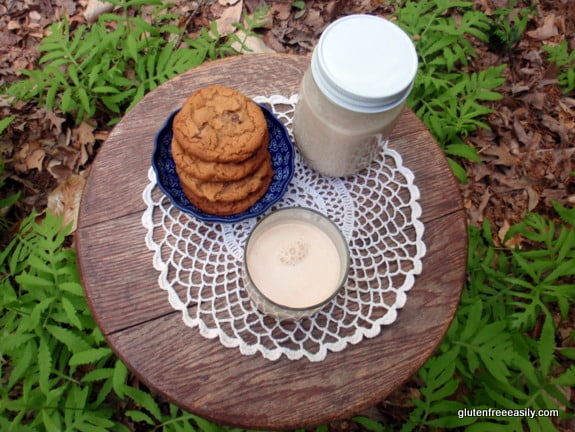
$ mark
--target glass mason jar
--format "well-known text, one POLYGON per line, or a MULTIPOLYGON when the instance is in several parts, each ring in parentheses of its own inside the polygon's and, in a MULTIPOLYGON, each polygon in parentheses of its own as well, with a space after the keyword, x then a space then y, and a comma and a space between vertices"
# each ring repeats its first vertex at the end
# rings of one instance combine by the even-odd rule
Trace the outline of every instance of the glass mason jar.
POLYGON ((357 173, 368 166, 380 150, 380 146, 385 145, 410 93, 418 66, 417 54, 411 38, 395 24, 383 18, 369 15, 351 15, 335 21, 326 28, 312 54, 311 67, 305 72, 300 88, 293 123, 296 144, 303 156, 312 167, 324 175, 341 177, 357 173))

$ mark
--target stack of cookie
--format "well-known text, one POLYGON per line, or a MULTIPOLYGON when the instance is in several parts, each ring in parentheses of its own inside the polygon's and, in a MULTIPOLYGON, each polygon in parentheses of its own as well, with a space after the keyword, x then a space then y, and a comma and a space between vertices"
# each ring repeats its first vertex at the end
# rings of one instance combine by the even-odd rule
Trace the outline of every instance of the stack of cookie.
POLYGON ((173 124, 172 154, 183 191, 193 205, 206 213, 225 216, 241 213, 256 203, 266 193, 274 174, 268 147, 269 139, 265 117, 260 107, 240 92, 220 85, 212 85, 194 92, 186 101, 174 119, 173 124))

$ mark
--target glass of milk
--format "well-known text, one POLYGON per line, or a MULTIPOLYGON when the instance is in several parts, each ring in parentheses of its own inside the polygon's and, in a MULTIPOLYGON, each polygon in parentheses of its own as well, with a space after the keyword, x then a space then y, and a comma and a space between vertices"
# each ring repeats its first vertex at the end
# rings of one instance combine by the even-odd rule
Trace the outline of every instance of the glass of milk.
POLYGON ((244 251, 244 285, 251 300, 257 309, 280 320, 285 319, 295 320, 310 316, 321 309, 335 297, 347 279, 350 262, 349 248, 345 239, 339 228, 329 219, 317 211, 301 207, 291 207, 274 211, 258 222, 248 237, 244 251))

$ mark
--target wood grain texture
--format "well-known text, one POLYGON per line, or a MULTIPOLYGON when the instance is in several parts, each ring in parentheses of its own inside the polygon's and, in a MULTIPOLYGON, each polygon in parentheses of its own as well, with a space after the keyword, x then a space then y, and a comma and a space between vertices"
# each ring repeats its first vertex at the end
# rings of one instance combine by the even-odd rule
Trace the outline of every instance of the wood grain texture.
POLYGON ((77 233, 78 262, 86 295, 95 319, 115 352, 139 378, 154 390, 183 408, 217 422, 248 428, 283 429, 311 426, 351 415, 380 401, 415 372, 432 353, 443 337, 456 310, 466 271, 467 233, 459 190, 442 152, 421 121, 409 109, 404 112, 390 141, 390 147, 399 151, 405 165, 414 172, 426 227, 424 238, 428 251, 423 260, 423 273, 419 275, 396 322, 383 328, 381 335, 327 356, 324 362, 266 360, 259 355, 245 356, 236 349, 225 348, 217 341, 203 338, 197 330, 186 327, 179 314, 172 309, 157 282, 159 273, 152 267, 152 254, 145 245, 145 230, 140 220, 145 207, 141 194, 146 186, 154 136, 169 114, 176 109, 193 90, 212 83, 220 83, 234 87, 250 96, 278 94, 289 95, 296 93, 302 75, 310 61, 307 57, 268 54, 236 57, 207 64, 176 77, 150 93, 126 115, 113 131, 96 158, 83 196, 77 233))
POLYGON ((282 359, 273 362, 263 359, 260 355, 244 356, 236 349, 223 347, 217 340, 206 340, 197 332, 183 327, 179 314, 173 313, 108 336, 110 342, 120 356, 143 381, 169 399, 186 409, 213 420, 243 427, 271 429, 303 427, 332 420, 337 416, 351 415, 382 400, 390 392, 413 374, 433 352, 447 328, 458 302, 458 291, 451 288, 461 283, 464 276, 466 237, 453 238, 444 235, 446 231, 466 229, 459 212, 429 223, 426 227, 425 240, 429 247, 427 258, 430 262, 450 263, 449 270, 441 264, 435 268, 426 267, 409 294, 406 306, 400 311, 396 322, 383 328, 381 335, 347 348, 339 353, 330 353, 324 362, 292 361, 282 359))

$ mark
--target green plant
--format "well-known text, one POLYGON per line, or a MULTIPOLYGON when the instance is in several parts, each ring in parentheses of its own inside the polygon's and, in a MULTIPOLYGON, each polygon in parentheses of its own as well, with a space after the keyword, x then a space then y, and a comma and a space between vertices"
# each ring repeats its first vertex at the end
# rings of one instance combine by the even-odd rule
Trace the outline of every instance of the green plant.
POLYGON ((243 13, 243 19, 245 24, 241 22, 233 23, 233 27, 237 29, 242 36, 239 36, 236 32, 224 37, 218 33, 216 21, 211 22, 210 29, 202 28, 200 31, 200 37, 194 39, 184 38, 184 41, 192 48, 198 50, 202 57, 212 60, 230 55, 237 54, 244 51, 249 52, 250 50, 246 45, 247 38, 253 36, 257 36, 256 30, 264 26, 267 18, 269 7, 265 5, 254 11, 253 16, 243 13))
MULTIPOLYGON (((8 197, 0 198, 0 209, 8 208, 16 202, 17 202, 20 196, 20 192, 17 193, 8 197)), ((4 131, 11 123, 15 118, 14 116, 10 116, 0 120, 0 136, 4 131)), ((0 159, 0 177, 4 172, 5 168, 4 161, 0 159)), ((0 189, 2 189, 6 184, 2 178, 0 178, 0 189)))
POLYGON ((517 236, 536 243, 528 250, 495 247, 489 223, 485 222, 482 229, 469 228, 469 275, 457 313, 437 354, 426 363, 416 377, 421 383, 421 398, 413 401, 415 407, 402 431, 410 431, 424 425, 434 428, 465 428, 466 432, 489 431, 557 431, 551 417, 564 417, 571 404, 564 390, 575 385, 575 366, 560 368, 560 357, 571 358, 575 355, 574 350, 556 348, 556 320, 565 320, 575 297, 575 229, 567 225, 558 225, 535 214, 529 214, 524 221, 512 227, 507 234, 507 239, 517 236), (489 413, 489 409, 510 410, 511 415, 497 416, 495 410, 489 413), (476 410, 485 408, 487 412, 478 414, 476 410))
POLYGON ((92 390, 91 385, 83 385, 77 366, 73 360, 75 355, 91 348, 104 350, 109 359, 110 355, 103 346, 103 337, 97 330, 85 304, 75 265, 74 253, 61 248, 65 238, 66 230, 61 230, 61 221, 49 214, 41 224, 36 224, 34 213, 21 223, 20 230, 0 256, 0 267, 2 271, 1 288, 0 351, 2 358, 2 376, 6 383, 0 391, 0 427, 7 431, 32 430, 43 426, 47 430, 62 430, 66 427, 92 427, 96 430, 104 430, 114 425, 111 412, 102 406, 102 400, 108 390, 103 387, 95 402, 88 402, 88 395, 92 390))
POLYGON ((563 88, 563 92, 566 94, 575 89, 575 50, 570 50, 566 40, 564 38, 558 45, 547 45, 543 46, 543 50, 548 54, 548 61, 556 64, 559 71, 559 74, 557 78, 559 85, 563 88))
MULTIPOLYGON (((237 37, 221 38, 213 22, 210 32, 204 29, 196 40, 185 39, 188 47, 178 47, 172 36, 181 34, 182 29, 170 23, 179 17, 164 12, 167 7, 162 0, 107 0, 123 9, 124 13, 101 15, 97 23, 90 26, 81 25, 73 30, 66 19, 52 25, 48 36, 43 39, 38 49, 43 53, 39 61, 41 69, 20 71, 30 79, 19 81, 8 88, 7 93, 19 100, 37 100, 48 109, 57 108, 66 114, 74 114, 77 123, 94 116, 98 110, 119 116, 136 104, 147 92, 179 73, 199 65, 208 58, 212 59, 236 52, 232 47, 233 42, 244 43, 237 37), (143 6, 155 6, 151 24, 138 13, 134 17, 127 13, 130 7, 140 11, 143 6)), ((255 33, 251 30, 261 24, 261 11, 252 18, 246 17, 247 26, 238 23, 237 27, 245 30, 246 37, 255 33)))
POLYGON ((474 147, 464 142, 462 138, 480 127, 489 128, 481 119, 491 111, 483 102, 501 99, 502 95, 494 90, 503 83, 502 73, 506 66, 492 67, 476 73, 469 73, 464 70, 469 64, 469 59, 477 56, 471 41, 474 38, 484 43, 488 41, 488 33, 491 23, 490 18, 484 14, 473 9, 473 3, 469 1, 443 0, 425 0, 417 2, 397 2, 397 8, 394 15, 397 19, 397 24, 412 36, 419 56, 419 72, 415 80, 413 89, 407 103, 426 124, 448 156, 449 163, 456 175, 462 182, 466 182, 466 172, 452 157, 460 157, 476 162, 480 160, 474 147), (458 21, 446 14, 451 8, 458 8, 460 20, 458 21))
POLYGON ((13 120, 14 120, 15 116, 10 116, 0 120, 0 134, 2 134, 6 128, 10 125, 13 120))
POLYGON ((291 6, 299 10, 304 10, 306 6, 305 1, 294 1, 291 6))
POLYGON ((178 432, 201 430, 218 432, 222 429, 196 416, 183 412, 173 405, 161 405, 146 389, 130 385, 131 378, 124 364, 114 356, 94 322, 84 298, 77 269, 74 250, 64 247, 69 227, 62 227, 62 219, 48 212, 39 223, 37 214, 33 213, 20 223, 19 231, 0 255, 0 371, 3 383, 0 389, 0 431, 129 431, 125 424, 125 418, 138 425, 147 425, 150 430, 178 432))
POLYGON ((510 0, 507 7, 500 7, 493 11, 493 15, 494 19, 490 27, 489 34, 488 45, 491 50, 496 51, 503 50, 503 52, 508 53, 520 42, 521 37, 527 26, 530 14, 536 9, 535 5, 517 10, 515 10, 515 0, 510 0))
POLYGON ((534 243, 533 247, 530 251, 511 250, 510 263, 517 271, 513 277, 507 277, 503 281, 506 285, 516 310, 510 317, 513 328, 524 331, 533 327, 537 319, 544 317, 546 321, 553 318, 549 304, 557 306, 562 319, 566 319, 571 301, 575 298, 575 284, 564 282, 571 276, 575 275, 575 230, 563 226, 559 226, 537 214, 531 213, 524 220, 510 229, 506 237, 520 235, 534 243))

